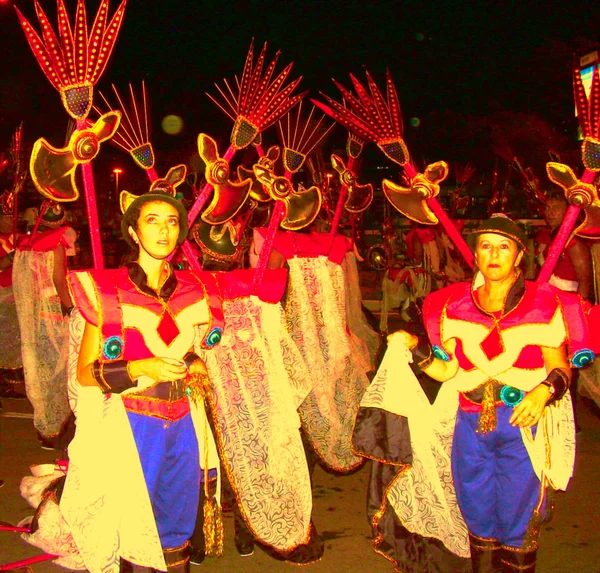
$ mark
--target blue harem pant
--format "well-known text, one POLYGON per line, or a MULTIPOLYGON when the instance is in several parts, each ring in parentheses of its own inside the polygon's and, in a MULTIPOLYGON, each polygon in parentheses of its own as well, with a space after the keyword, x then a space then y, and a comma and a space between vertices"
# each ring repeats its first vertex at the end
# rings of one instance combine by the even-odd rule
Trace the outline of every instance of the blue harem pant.
POLYGON ((127 414, 132 428, 153 510, 161 543, 163 549, 179 547, 190 539, 194 530, 199 500, 200 476, 198 444, 190 413, 176 421, 169 421, 128 411, 127 414))
MULTIPOLYGON (((454 433, 452 453, 452 472, 459 506, 470 533, 482 538, 495 539, 505 546, 520 548, 523 544, 529 521, 540 499, 541 484, 535 473, 521 436, 520 428, 512 426, 508 421, 513 411, 511 407, 499 406, 496 410, 498 428, 486 434, 476 433, 480 412, 467 412, 459 408, 454 433)), ((544 504, 540 509, 544 515, 544 504)))

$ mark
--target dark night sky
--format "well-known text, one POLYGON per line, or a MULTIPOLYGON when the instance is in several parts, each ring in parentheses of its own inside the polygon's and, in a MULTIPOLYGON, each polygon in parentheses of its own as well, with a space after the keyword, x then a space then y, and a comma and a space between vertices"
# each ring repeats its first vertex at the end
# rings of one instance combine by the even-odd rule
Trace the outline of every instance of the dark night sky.
MULTIPOLYGON (((281 49, 280 66, 294 60, 293 74, 305 76, 301 86, 315 94, 320 89, 339 99, 339 94, 330 81, 331 76, 348 85, 348 71, 362 76, 364 66, 380 80, 387 66, 393 73, 406 118, 449 109, 460 113, 487 114, 492 107, 541 113, 557 124, 572 118, 570 66, 572 56, 599 38, 600 10, 596 2, 461 1, 322 1, 269 1, 129 0, 124 23, 111 60, 98 87, 107 93, 111 82, 124 91, 129 80, 137 86, 142 79, 146 80, 154 123, 153 140, 156 146, 173 146, 194 140, 200 130, 227 137, 232 123, 206 98, 204 91, 214 92, 213 82, 239 74, 252 36, 259 48, 267 40, 270 58, 281 49), (160 132, 159 120, 169 112, 182 116, 187 128, 177 137, 168 137, 160 132)), ((41 72, 25 40, 12 6, 16 4, 37 28, 32 0, 0 0, 1 49, 0 110, 2 141, 9 137, 16 123, 24 117, 27 137, 61 137, 67 119, 56 93, 41 72)), ((55 1, 41 0, 42 5, 54 23, 55 1)), ((88 20, 96 13, 97 1, 87 0, 88 20)), ((73 15, 76 0, 65 0, 73 15)), ((111 1, 111 14, 118 2, 111 1)))

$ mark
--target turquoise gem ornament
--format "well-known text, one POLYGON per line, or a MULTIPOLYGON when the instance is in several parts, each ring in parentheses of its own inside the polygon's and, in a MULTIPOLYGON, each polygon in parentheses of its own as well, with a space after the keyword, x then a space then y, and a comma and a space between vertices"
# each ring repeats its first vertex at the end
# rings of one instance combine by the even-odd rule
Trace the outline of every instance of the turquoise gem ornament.
POLYGON ((111 336, 105 340, 103 347, 103 354, 105 359, 111 360, 115 360, 121 357, 123 350, 123 346, 124 346, 122 338, 118 336, 111 336))
POLYGON ((500 399, 506 406, 513 407, 517 406, 523 399, 525 395, 525 392, 519 389, 515 388, 511 386, 503 386, 500 392, 500 399))
POLYGON ((573 357, 571 359, 571 365, 577 368, 581 368, 585 366, 594 360, 595 356, 594 352, 589 349, 581 349, 574 353, 573 357))
POLYGON ((220 342, 224 330, 220 327, 214 327, 208 334, 205 339, 204 345, 208 348, 211 348, 220 342))
POLYGON ((435 345, 433 346, 432 347, 432 351, 435 357, 447 362, 451 359, 448 353, 442 348, 439 346, 435 345))

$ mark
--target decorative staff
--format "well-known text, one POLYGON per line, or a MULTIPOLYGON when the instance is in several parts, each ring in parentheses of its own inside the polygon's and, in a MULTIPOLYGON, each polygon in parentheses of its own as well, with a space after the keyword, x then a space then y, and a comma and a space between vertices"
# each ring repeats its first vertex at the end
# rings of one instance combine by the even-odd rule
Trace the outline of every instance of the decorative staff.
MULTIPOLYGON (((63 0, 57 0, 58 30, 57 36, 40 4, 35 0, 35 9, 42 32, 41 38, 22 14, 16 7, 18 17, 32 51, 42 70, 55 89, 60 93, 62 102, 67 112, 76 122, 77 130, 87 131, 86 118, 92 106, 93 87, 99 79, 105 68, 114 46, 120 29, 127 0, 123 0, 113 15, 112 19, 108 22, 108 0, 102 0, 90 32, 88 33, 87 18, 84 0, 78 0, 73 29, 71 26, 63 0)), ((92 168, 89 161, 80 161, 83 176, 94 266, 98 270, 104 267, 100 237, 100 232, 92 168)), ((90 156, 93 150, 89 146, 89 138, 82 137, 79 141, 85 142, 86 149, 72 149, 73 155, 90 156)), ((38 175, 34 182, 40 192, 45 193, 40 186, 41 179, 38 175)), ((32 166, 35 161, 32 154, 32 166)))
MULTIPOLYGON (((159 178, 154 168, 155 157, 152 145, 150 142, 147 97, 144 81, 142 84, 140 102, 136 97, 132 85, 129 83, 130 105, 126 106, 121 96, 113 84, 112 88, 119 103, 119 107, 111 105, 102 92, 98 93, 110 111, 120 111, 122 118, 119 128, 112 139, 113 143, 131 155, 136 164, 146 171, 148 177, 151 182, 159 178)), ((93 106, 96 113, 102 113, 98 106, 93 106)))
POLYGON ((374 142, 385 155, 395 163, 403 167, 410 182, 409 187, 404 187, 384 179, 382 185, 385 195, 395 208, 410 219, 420 223, 433 225, 441 222, 447 232, 471 268, 474 264, 472 252, 435 197, 439 194, 439 185, 448 175, 448 165, 442 161, 427 166, 424 173, 419 173, 410 162, 410 155, 403 139, 403 125, 398 97, 390 72, 386 70, 386 97, 385 99, 369 73, 366 71, 369 93, 351 73, 350 77, 357 97, 334 80, 335 85, 341 92, 348 108, 322 93, 329 105, 312 99, 317 106, 345 127, 366 141, 374 142))
POLYGON ((356 171, 355 166, 364 146, 364 141, 349 130, 347 139, 346 150, 348 157, 346 164, 337 156, 332 155, 331 159, 332 165, 339 175, 341 184, 340 192, 331 226, 330 233, 332 237, 336 234, 342 214, 344 208, 351 213, 355 214, 366 210, 372 201, 373 195, 372 185, 360 186, 357 182, 358 177, 356 171), (348 202, 348 193, 353 196, 348 202), (358 206, 365 204, 364 209, 358 206))
POLYGON ((334 124, 325 129, 321 129, 323 115, 317 122, 313 122, 314 106, 306 118, 302 117, 301 103, 296 114, 289 113, 286 117, 286 126, 279 122, 279 134, 284 145, 283 160, 285 172, 284 176, 275 176, 273 169, 260 162, 254 166, 254 172, 257 178, 268 190, 270 196, 276 203, 269 222, 267 234, 261 250, 253 283, 253 289, 256 290, 260 284, 272 252, 275 236, 280 226, 286 230, 297 231, 313 223, 321 209, 322 199, 321 190, 316 185, 306 189, 301 188, 295 189, 292 183, 292 177, 303 165, 307 157, 331 130, 334 124))
MULTIPOLYGON (((293 64, 289 63, 278 76, 272 79, 280 53, 279 51, 263 72, 266 56, 267 43, 265 43, 255 63, 254 60, 253 41, 247 55, 241 79, 232 87, 228 81, 224 79, 225 89, 215 84, 222 101, 208 94, 209 98, 229 117, 234 121, 229 147, 220 159, 228 163, 237 151, 251 144, 259 144, 261 132, 268 128, 291 109, 305 96, 306 92, 291 96, 301 79, 301 76, 285 85, 293 64)), ((188 223, 191 229, 214 187, 207 178, 207 182, 199 194, 188 214, 188 223)), ((184 241, 182 248, 193 270, 201 270, 188 241, 184 241)))
POLYGON ((18 219, 18 195, 23 186, 27 176, 27 169, 22 169, 21 162, 21 145, 23 124, 21 123, 13 135, 11 141, 11 145, 9 153, 13 171, 12 175, 13 179, 12 189, 2 194, 6 199, 6 205, 2 205, 8 212, 12 211, 13 223, 13 229, 11 242, 13 247, 17 237, 18 219))
POLYGON ((600 239, 600 203, 594 183, 595 178, 600 169, 600 73, 597 63, 593 71, 589 99, 582 82, 580 70, 576 69, 574 73, 574 93, 578 119, 584 139, 581 150, 583 163, 585 170, 580 180, 569 166, 554 162, 548 162, 546 169, 549 178, 563 189, 570 204, 536 282, 547 282, 574 228, 581 209, 585 211, 584 221, 574 232, 579 236, 591 239, 600 239))

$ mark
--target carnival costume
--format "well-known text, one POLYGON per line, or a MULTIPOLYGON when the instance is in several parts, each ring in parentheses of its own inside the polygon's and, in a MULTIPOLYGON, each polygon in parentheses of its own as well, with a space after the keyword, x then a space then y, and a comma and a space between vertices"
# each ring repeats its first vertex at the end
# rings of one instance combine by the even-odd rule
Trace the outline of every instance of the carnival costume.
MULTIPOLYGON (((386 497, 373 522, 378 528, 377 549, 410 571, 420 571, 406 563, 420 546, 422 563, 435 558, 440 571, 455 571, 454 556, 467 557, 474 552, 504 550, 507 561, 515 558, 523 569, 534 566, 539 526, 545 511, 547 487, 565 490, 573 472, 575 446, 573 417, 569 393, 546 407, 536 428, 516 428, 507 422, 513 408, 525 394, 547 378, 540 347, 557 348, 568 343, 573 366, 588 356, 588 331, 582 299, 548 285, 525 282, 519 275, 499 317, 481 310, 474 287, 461 282, 429 295, 423 307, 424 322, 436 355, 459 361, 457 375, 443 384, 435 401, 431 406, 407 368, 394 362, 407 351, 394 341, 381 367, 361 406, 355 441, 356 449, 385 463, 399 465, 402 471, 388 477, 386 497), (396 420, 401 433, 410 435, 412 449, 390 459, 373 437, 379 423, 390 413, 407 417, 396 420), (393 526, 399 522, 411 533, 403 538, 394 536, 393 526), (444 348, 449 340, 457 340, 455 355, 451 357, 444 348), (386 382, 401 384, 402 388, 390 388, 386 382), (490 455, 499 465, 490 467, 490 455), (471 551, 466 529, 471 535, 471 551)), ((460 570, 470 570, 465 562, 460 570)))
MULTIPOLYGON (((5 391, 9 391, 11 385, 22 382, 22 368, 21 339, 12 282, 12 265, 0 272, 0 323, 2 327, 0 331, 0 347, 2 351, 0 355, 0 387, 5 391)), ((0 259, 7 257, 11 259, 15 256, 14 245, 15 239, 14 235, 0 235, 0 259)), ((7 397, 11 396, 13 392, 9 392, 7 397)))
POLYGON ((276 557, 294 561, 309 562, 322 557, 323 544, 315 541, 311 525, 312 499, 310 478, 300 433, 300 421, 297 410, 309 391, 312 378, 288 330, 280 302, 286 286, 287 273, 285 269, 266 270, 257 291, 253 293, 254 270, 239 270, 214 274, 219 282, 223 298, 223 313, 226 327, 220 344, 213 349, 199 352, 205 362, 210 378, 211 391, 207 395, 222 466, 235 493, 240 512, 255 539, 276 551, 276 557))
POLYGON ((367 346, 347 329, 345 282, 342 265, 351 247, 349 239, 341 235, 332 236, 316 233, 277 232, 273 247, 284 257, 289 267, 289 283, 284 306, 287 326, 312 376, 312 390, 299 408, 302 425, 311 444, 322 462, 333 471, 346 472, 358 468, 363 461, 351 451, 351 433, 360 400, 368 383, 367 373, 371 368, 371 359, 367 346))
MULTIPOLYGON (((161 570, 184 560, 183 551, 194 527, 202 467, 207 471, 218 466, 216 452, 204 413, 202 401, 191 401, 187 394, 185 381, 156 384, 146 390, 129 392, 125 395, 108 394, 105 400, 97 388, 80 390, 77 434, 70 448, 71 460, 61 507, 87 568, 93 570, 119 563, 104 561, 118 554, 128 561, 161 570), (98 423, 107 430, 94 454, 94 461, 90 460, 90 432, 99 433, 98 423), (89 462, 102 472, 104 487, 99 488, 98 476, 92 483, 83 480, 90 470, 89 462), (100 410, 94 413, 83 405, 84 395, 93 392, 100 410), (103 511, 93 518, 88 508, 103 499, 103 511), (106 443, 106 438, 118 430, 117 443, 106 443), (102 470, 97 466, 101 452, 106 455, 102 470), (129 484, 120 483, 120 475, 127 475, 129 484), (138 456, 127 456, 126 452, 132 453, 137 445, 138 456), (111 528, 104 520, 115 519, 111 528), (132 431, 127 431, 126 413, 132 431)), ((212 335, 208 296, 201 296, 205 285, 189 272, 172 270, 158 297, 146 284, 144 272, 136 263, 127 268, 111 271, 93 271, 74 273, 69 278, 75 303, 86 321, 101 328, 103 352, 100 384, 111 364, 155 356, 183 360, 199 338, 212 335)))
POLYGON ((13 267, 13 287, 21 335, 24 375, 27 396, 34 408, 34 425, 43 440, 52 440, 61 434, 71 414, 67 392, 68 318, 64 317, 60 299, 53 281, 55 248, 64 248, 67 256, 73 256, 76 233, 71 227, 61 226, 36 233, 32 236, 23 237, 17 246, 13 267))

